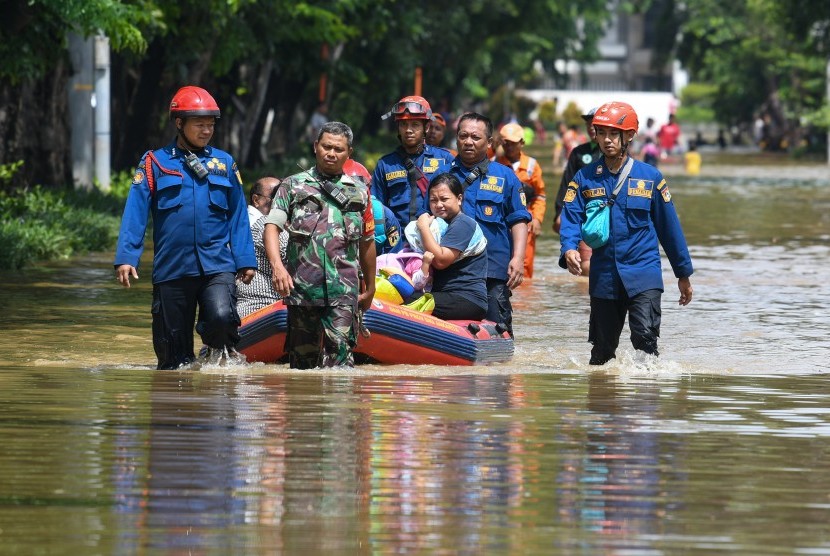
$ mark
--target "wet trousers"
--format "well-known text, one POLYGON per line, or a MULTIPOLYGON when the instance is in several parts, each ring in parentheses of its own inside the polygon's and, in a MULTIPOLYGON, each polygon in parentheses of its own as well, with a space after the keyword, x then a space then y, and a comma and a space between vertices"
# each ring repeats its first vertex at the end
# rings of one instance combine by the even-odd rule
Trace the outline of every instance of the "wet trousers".
POLYGON ((302 306, 288 305, 288 329, 285 349, 289 356, 290 369, 309 369, 317 367, 354 366, 353 348, 356 344, 356 306, 302 306))
POLYGON ((237 298, 236 294, 235 275, 229 272, 197 277, 188 277, 155 284, 153 288, 152 317, 153 343, 158 362, 157 369, 174 369, 194 361, 193 325, 196 319, 196 330, 200 335, 203 343, 212 348, 234 347, 239 341, 238 329, 240 321, 236 308, 237 298), (198 306, 198 321, 196 316, 198 306))
POLYGON ((628 313, 632 344, 635 349, 653 355, 658 356, 657 340, 660 332, 661 312, 661 290, 651 289, 630 297, 612 300, 591 297, 591 308, 589 328, 589 342, 593 344, 590 361, 590 365, 602 365, 615 357, 626 316, 628 313))
POLYGON ((505 280, 491 278, 487 278, 486 282, 488 295, 488 308, 486 316, 487 319, 497 323, 503 324, 511 337, 513 336, 512 321, 512 305, 510 299, 512 292, 507 286, 505 280))

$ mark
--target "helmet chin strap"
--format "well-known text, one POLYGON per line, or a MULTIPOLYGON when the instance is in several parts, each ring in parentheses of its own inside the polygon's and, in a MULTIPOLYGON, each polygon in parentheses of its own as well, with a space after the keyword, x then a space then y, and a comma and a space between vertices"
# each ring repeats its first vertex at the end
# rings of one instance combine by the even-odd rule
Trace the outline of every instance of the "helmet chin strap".
POLYGON ((608 160, 615 162, 615 167, 617 162, 621 166, 623 162, 627 156, 627 151, 632 141, 626 141, 625 136, 623 131, 620 131, 620 143, 621 147, 620 151, 618 155, 610 159, 606 158, 608 160))

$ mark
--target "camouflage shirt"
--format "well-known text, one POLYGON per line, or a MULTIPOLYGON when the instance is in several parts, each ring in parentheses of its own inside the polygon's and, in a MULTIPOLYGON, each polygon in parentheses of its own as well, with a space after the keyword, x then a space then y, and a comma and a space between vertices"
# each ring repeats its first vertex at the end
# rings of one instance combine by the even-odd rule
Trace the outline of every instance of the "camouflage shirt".
POLYGON ((285 300, 288 305, 319 306, 356 305, 359 289, 359 241, 374 241, 374 218, 366 184, 348 175, 341 176, 333 186, 345 195, 346 207, 342 208, 334 198, 321 187, 325 177, 315 169, 288 177, 279 189, 267 221, 288 232, 289 237, 286 258, 286 268, 294 282, 294 288, 285 300))

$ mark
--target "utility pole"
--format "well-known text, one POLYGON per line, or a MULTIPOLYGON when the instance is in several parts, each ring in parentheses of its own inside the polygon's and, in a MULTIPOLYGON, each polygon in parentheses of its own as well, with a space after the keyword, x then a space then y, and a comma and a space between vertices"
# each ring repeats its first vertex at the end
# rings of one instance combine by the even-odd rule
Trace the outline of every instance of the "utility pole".
POLYGON ((109 39, 101 34, 93 38, 84 38, 76 34, 69 34, 69 49, 73 72, 69 80, 68 93, 73 181, 76 188, 90 189, 96 184, 103 191, 109 191, 111 178, 111 148, 110 105, 111 101, 110 86, 110 52, 109 39))
POLYGON ((110 49, 109 38, 102 34, 98 34, 94 39, 95 89, 94 103, 95 113, 95 179, 102 191, 106 192, 110 191, 111 157, 110 147, 111 135, 110 121, 111 117, 110 106, 111 102, 110 85, 110 49))
POLYGON ((69 49, 72 71, 68 85, 69 120, 70 124, 73 183, 76 188, 89 189, 93 186, 93 124, 94 120, 92 104, 93 86, 93 45, 91 40, 85 39, 79 35, 72 33, 69 37, 69 49))

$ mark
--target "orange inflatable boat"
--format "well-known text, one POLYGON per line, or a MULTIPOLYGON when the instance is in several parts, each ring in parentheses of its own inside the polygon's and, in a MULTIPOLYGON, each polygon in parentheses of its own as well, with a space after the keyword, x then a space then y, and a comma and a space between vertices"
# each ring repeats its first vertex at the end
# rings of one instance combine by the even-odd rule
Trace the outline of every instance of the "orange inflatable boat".
MULTIPOLYGON (((364 314, 363 325, 371 333, 369 337, 359 336, 354 359, 359 363, 402 364, 417 365, 427 364, 444 365, 483 365, 506 361, 512 358, 514 351, 514 341, 503 328, 489 321, 445 321, 430 315, 375 299, 371 309, 364 314)), ((287 361, 284 348, 287 326, 287 309, 281 300, 245 317, 239 330, 241 338, 237 348, 251 362, 275 363, 287 361)))

